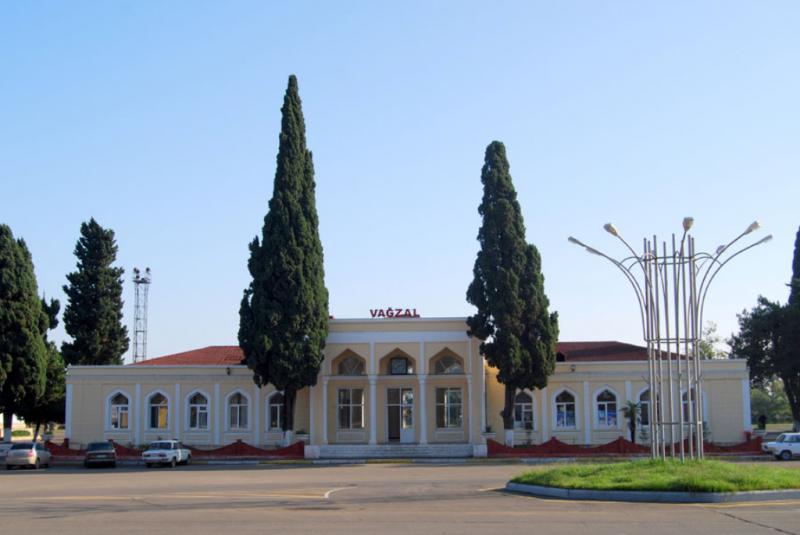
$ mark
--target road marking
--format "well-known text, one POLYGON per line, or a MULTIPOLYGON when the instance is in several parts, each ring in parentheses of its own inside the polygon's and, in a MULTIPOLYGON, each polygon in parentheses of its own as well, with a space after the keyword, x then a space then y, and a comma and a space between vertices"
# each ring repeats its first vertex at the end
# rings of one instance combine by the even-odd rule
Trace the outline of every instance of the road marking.
POLYGON ((347 486, 345 487, 340 487, 328 490, 328 491, 324 493, 323 497, 327 500, 330 499, 330 495, 335 492, 348 489, 356 488, 356 486, 347 486))
POLYGON ((733 508, 754 507, 762 506, 764 507, 782 505, 800 505, 800 500, 794 499, 796 500, 772 501, 765 501, 743 502, 732 503, 714 504, 691 504, 697 506, 704 505, 710 508, 721 509, 733 508))

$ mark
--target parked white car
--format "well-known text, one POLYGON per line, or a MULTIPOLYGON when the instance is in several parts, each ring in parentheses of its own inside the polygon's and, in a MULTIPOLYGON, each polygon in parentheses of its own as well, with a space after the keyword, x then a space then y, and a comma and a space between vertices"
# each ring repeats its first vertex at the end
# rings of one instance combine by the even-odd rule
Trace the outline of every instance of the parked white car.
POLYGON ((156 464, 167 465, 174 467, 178 464, 189 464, 191 457, 191 451, 176 440, 162 440, 151 443, 146 451, 142 452, 142 459, 145 465, 149 468, 156 464))
POLYGON ((5 458, 5 464, 7 471, 15 467, 29 467, 37 469, 41 466, 49 468, 51 460, 51 455, 43 443, 23 442, 17 442, 12 445, 5 458))
POLYGON ((776 459, 785 460, 791 460, 793 456, 800 456, 800 433, 783 433, 777 437, 775 441, 764 443, 762 446, 762 450, 767 453, 774 455, 776 459))

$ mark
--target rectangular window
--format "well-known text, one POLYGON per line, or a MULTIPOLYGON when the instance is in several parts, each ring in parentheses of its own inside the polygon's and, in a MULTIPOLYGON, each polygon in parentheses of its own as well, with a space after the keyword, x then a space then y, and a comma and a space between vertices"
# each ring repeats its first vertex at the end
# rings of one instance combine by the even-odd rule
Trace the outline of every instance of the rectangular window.
POLYGON ((230 405, 230 429, 234 430, 235 429, 239 430, 246 429, 248 424, 247 415, 247 405, 230 405))
POLYGON ((270 404, 269 429, 276 430, 281 428, 281 412, 282 406, 277 404, 270 404))
POLYGON ((189 428, 193 430, 201 430, 208 429, 208 411, 206 405, 190 405, 189 424, 189 428))
POLYGON ((151 405, 150 410, 150 420, 149 424, 151 429, 166 429, 168 426, 168 407, 165 405, 151 405))
POLYGON ((346 429, 359 430, 364 428, 364 398, 363 389, 355 388, 351 389, 339 389, 337 401, 338 419, 338 429, 346 429))
POLYGON ((111 412, 111 429, 128 429, 128 405, 113 405, 111 412))
POLYGON ((461 428, 463 418, 461 388, 436 388, 436 427, 444 429, 461 428))
POLYGON ((597 419, 599 427, 616 427, 617 423, 617 419, 616 402, 598 402, 597 409, 597 419))
POLYGON ((517 403, 514 408, 514 428, 524 430, 533 430, 534 427, 533 422, 533 405, 526 403, 517 403))
POLYGON ((576 425, 575 402, 556 402, 556 428, 574 428, 576 425))

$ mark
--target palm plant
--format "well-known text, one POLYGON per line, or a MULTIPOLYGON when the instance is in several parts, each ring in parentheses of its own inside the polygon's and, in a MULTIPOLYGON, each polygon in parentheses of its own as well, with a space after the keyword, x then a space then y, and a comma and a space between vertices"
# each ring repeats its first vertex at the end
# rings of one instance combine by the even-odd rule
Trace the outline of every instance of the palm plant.
POLYGON ((630 431, 631 442, 636 443, 636 427, 640 417, 641 407, 640 403, 629 400, 621 410, 622 414, 628 419, 628 427, 630 431))

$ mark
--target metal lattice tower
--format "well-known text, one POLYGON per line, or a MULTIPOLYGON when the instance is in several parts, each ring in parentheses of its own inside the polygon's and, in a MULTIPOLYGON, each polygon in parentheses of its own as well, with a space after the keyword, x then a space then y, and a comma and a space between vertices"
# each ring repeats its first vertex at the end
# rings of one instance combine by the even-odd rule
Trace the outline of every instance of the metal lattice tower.
POLYGON ((147 316, 149 288, 151 281, 151 272, 149 267, 146 268, 143 276, 138 268, 134 267, 133 271, 134 275, 133 281, 135 289, 134 312, 133 341, 133 363, 147 359, 147 316))

